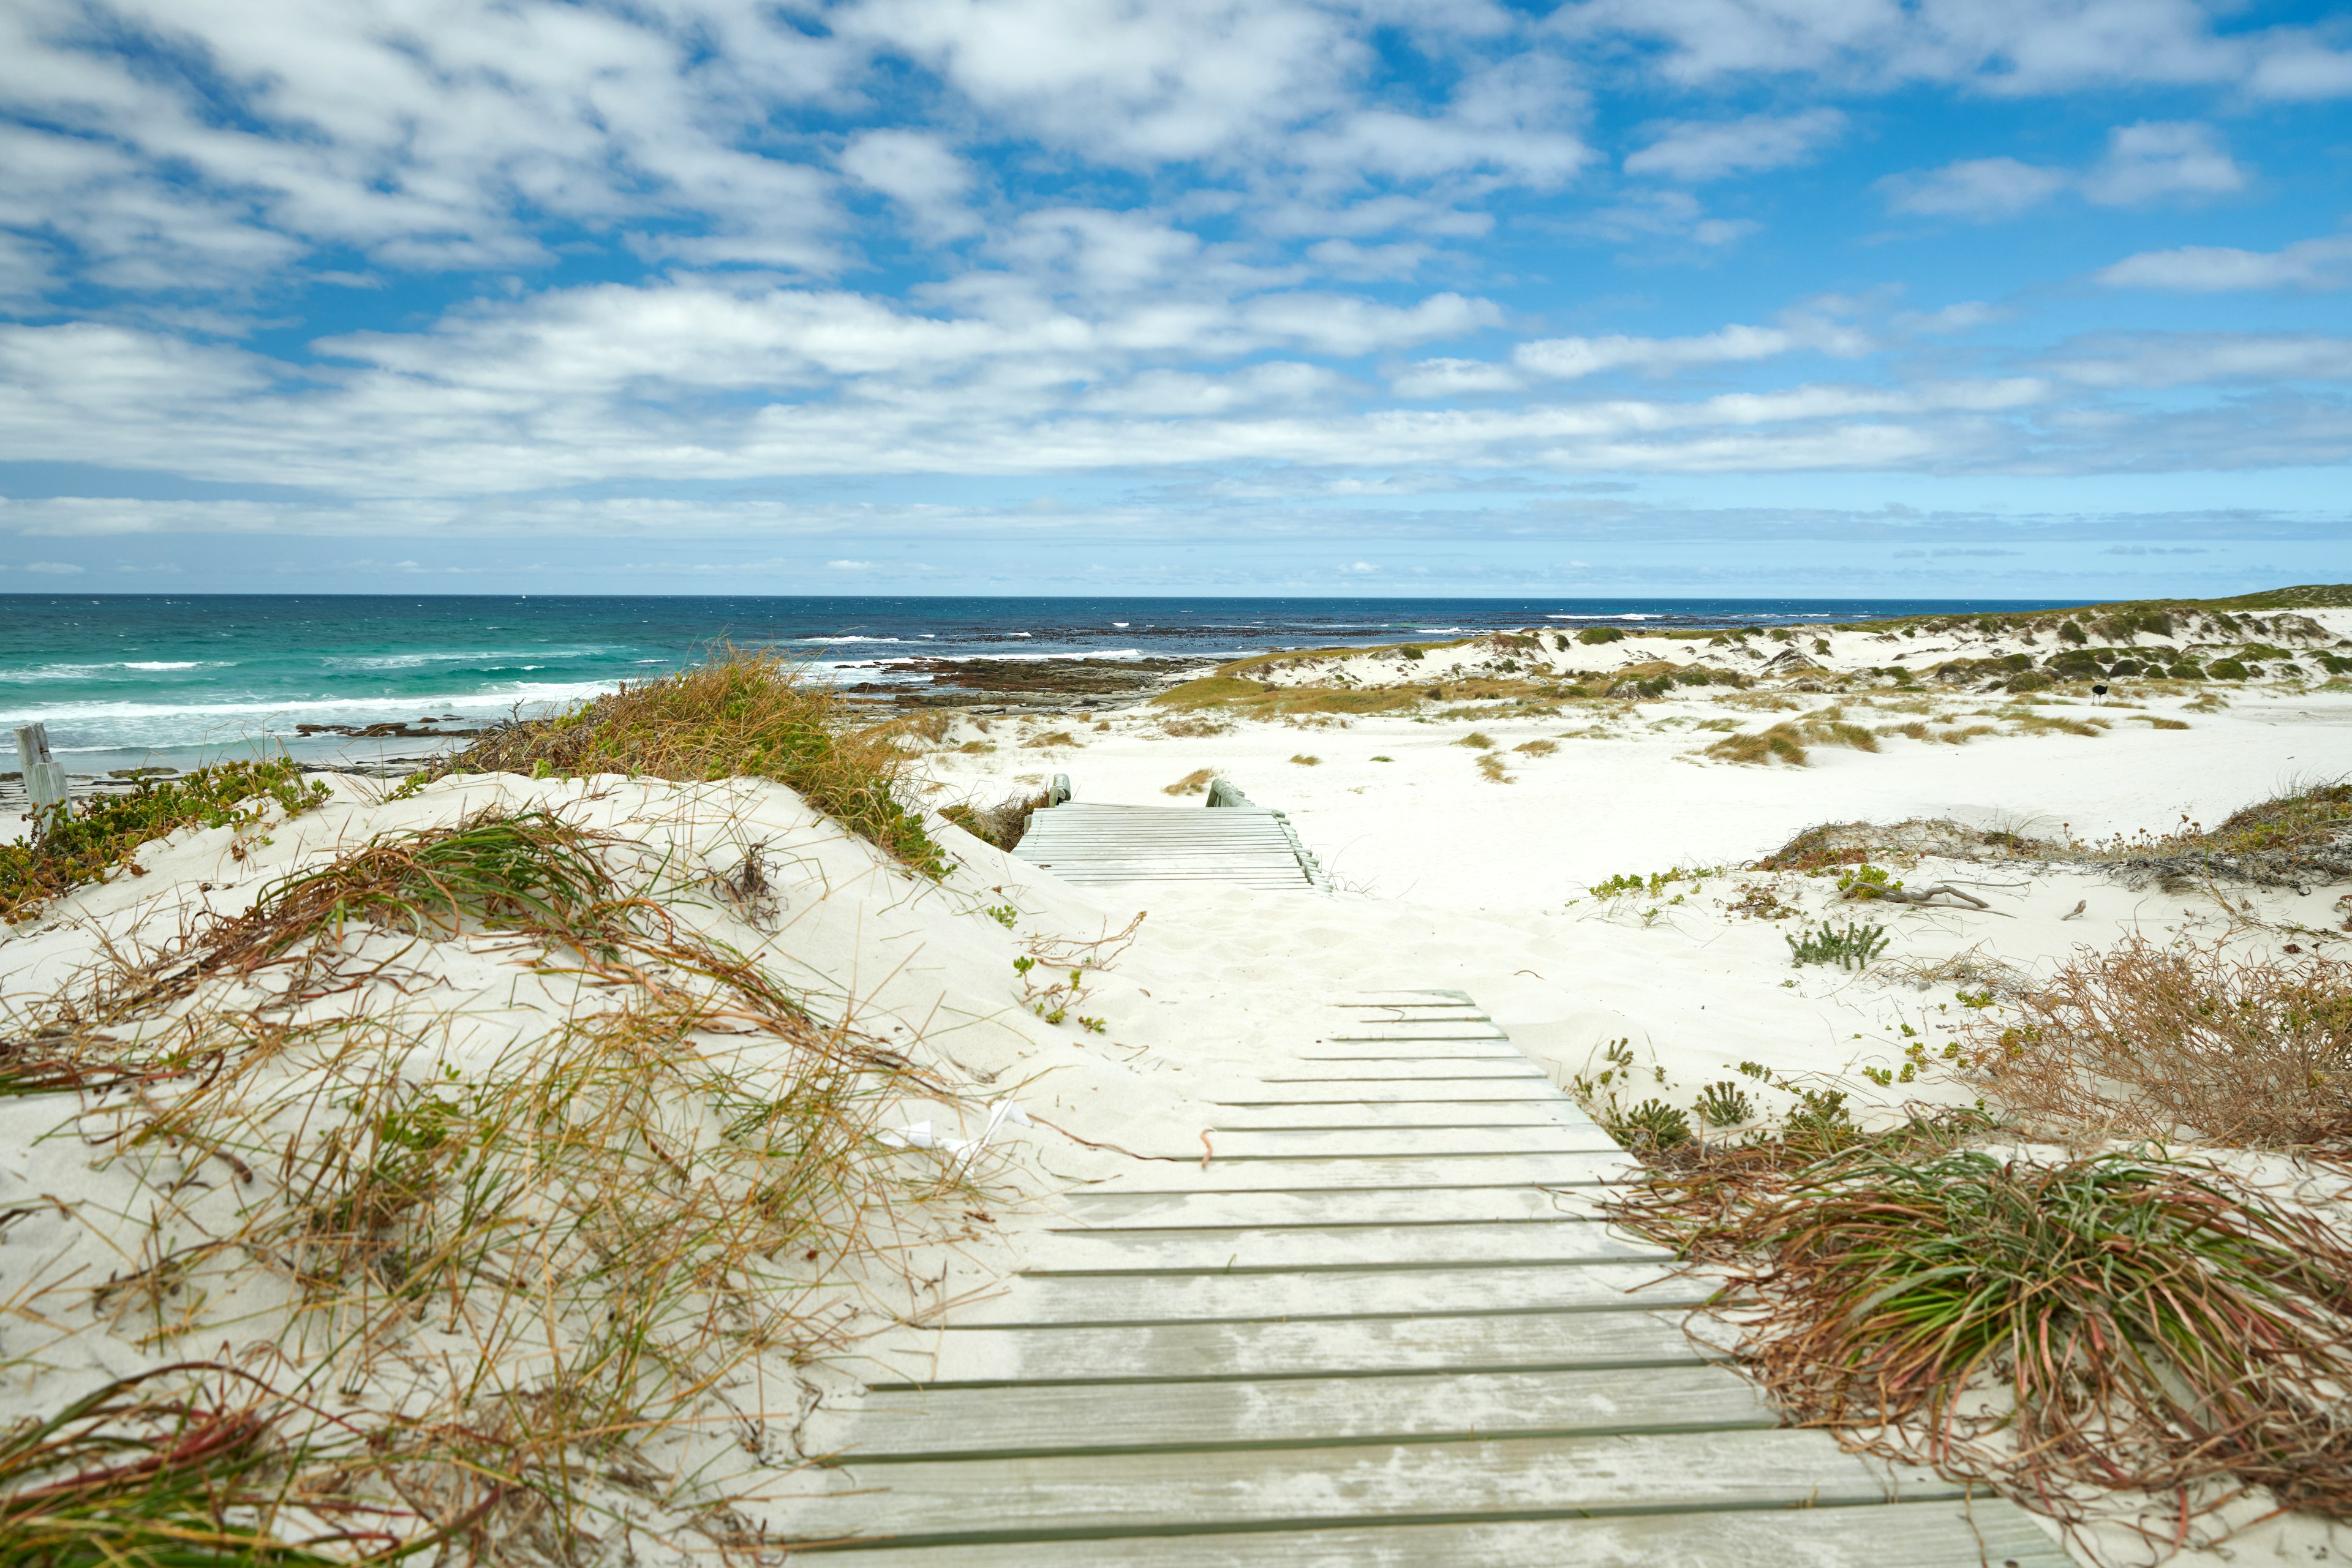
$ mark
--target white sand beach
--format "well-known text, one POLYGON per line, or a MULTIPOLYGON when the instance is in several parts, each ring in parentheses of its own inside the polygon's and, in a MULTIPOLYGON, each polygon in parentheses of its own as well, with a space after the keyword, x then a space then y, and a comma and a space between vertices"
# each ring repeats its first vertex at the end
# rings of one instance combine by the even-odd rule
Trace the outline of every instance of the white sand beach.
MULTIPOLYGON (((953 873, 929 882, 772 783, 457 776, 399 793, 380 782, 331 779, 332 801, 293 818, 181 832, 140 852, 137 871, 61 899, 0 943, 0 994, 19 1030, 56 1026, 65 1000, 142 1039, 217 1026, 279 1030, 273 1054, 198 1121, 156 1120, 185 1079, 0 1100, 1 1416, 50 1412, 110 1379, 197 1358, 295 1379, 319 1394, 321 1424, 459 1417, 486 1388, 530 1389, 600 1333, 593 1303, 555 1291, 528 1331, 430 1291, 396 1310, 352 1305, 280 1251, 305 1169, 401 1107, 471 1105, 466 1096, 639 1004, 629 985, 704 986, 673 948, 630 981, 490 928, 430 937, 370 927, 328 958, 201 971, 145 1015, 100 1005, 287 879, 371 844, 500 815, 550 813, 591 837, 616 882, 699 948, 743 955, 799 997, 819 1030, 919 1068, 936 1093, 897 1088, 857 1125, 892 1149, 875 1190, 824 1200, 847 1244, 732 1252, 744 1300, 791 1293, 791 1311, 742 1341, 663 1326, 696 1390, 641 1446, 662 1485, 588 1484, 600 1519, 627 1521, 645 1560, 690 1555, 698 1497, 725 1495, 734 1517, 785 1530, 799 1465, 845 1441, 867 1376, 919 1377, 938 1324, 1017 1265, 1062 1193, 1152 1160, 1201 1160, 1205 1100, 1307 1040, 1332 998, 1401 984, 1466 991, 1559 1083, 1618 1108, 1652 1097, 1685 1109, 1710 1084, 1737 1085, 1766 1122, 1808 1089, 1843 1093, 1865 1126, 1915 1105, 1974 1103, 1947 1049, 2005 984, 2132 934, 2325 945, 2347 941, 2340 889, 2135 887, 2093 866, 1924 849, 1899 868, 1910 888, 1949 883, 1986 908, 1841 901, 1834 875, 1756 870, 1753 863, 1811 824, 1928 822, 2083 843, 2168 833, 2352 767, 2352 690, 2341 681, 2115 682, 2115 690, 1801 689, 1888 656, 1849 632, 1780 675, 1738 689, 1693 686, 1656 700, 1531 704, 1457 695, 1387 712, 1251 716, 1213 708, 962 717, 930 724, 919 765, 923 803, 992 802, 1066 773, 1080 802, 1196 809, 1208 774, 1285 812, 1335 887, 1278 893, 1211 886, 1077 889, 934 817, 953 873), (1876 749, 1813 742, 1801 765, 1727 762, 1706 747, 1790 716, 1866 729, 1876 749), (1790 933, 1849 919, 1884 926, 1886 946, 1866 970, 1790 965, 1790 933), (960 1201, 898 1204, 882 1190, 897 1180, 960 1201)), ((687 1098, 644 1111, 638 1163, 723 1187, 728 1133, 687 1098)), ((724 1080, 754 1100, 780 1064, 769 1036, 703 1019, 683 1091, 724 1080)), ((2346 1549, 2324 1522, 2289 1517, 2178 1562, 2332 1561, 2346 1549)), ((1554 674, 1687 660, 1691 644, 1569 644, 1539 648, 1554 674)), ((1441 685, 1529 651, 1483 643, 1420 656, 1412 679, 1441 685)), ((1275 667, 1262 685, 1364 686, 1380 658, 1275 667)), ((2352 613, 2319 610, 2313 647, 2352 634, 2352 613)), ((593 1256, 545 1241, 516 1254, 577 1268, 593 1256)))

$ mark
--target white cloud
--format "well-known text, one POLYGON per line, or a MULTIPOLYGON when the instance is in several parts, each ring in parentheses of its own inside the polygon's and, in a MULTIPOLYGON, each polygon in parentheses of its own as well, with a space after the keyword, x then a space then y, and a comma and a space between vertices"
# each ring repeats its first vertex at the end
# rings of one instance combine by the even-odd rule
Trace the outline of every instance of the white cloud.
POLYGON ((2340 288, 2352 281, 2352 237, 2326 237, 2297 242, 2273 253, 2220 247, 2188 247, 2130 256, 2094 274, 2095 280, 2112 287, 2208 291, 2294 288, 2322 289, 2340 288))
POLYGON ((963 205, 974 181, 971 169, 936 135, 902 130, 876 130, 852 137, 838 159, 841 169, 854 179, 900 204, 925 228, 937 235, 950 237, 978 232, 980 219, 963 205))
POLYGON ((2049 199, 2072 183, 2065 171, 2030 164, 2005 156, 1957 162, 1929 172, 1889 176, 1877 184, 1895 209, 1925 216, 1955 216, 1979 221, 1994 221, 2013 217, 2049 199))
POLYGON ((67 575, 78 575, 85 574, 85 568, 76 563, 39 561, 27 563, 23 569, 26 572, 44 574, 67 575))
POLYGON ((1574 37, 1623 36, 1655 42, 1659 69, 1671 80, 1692 85, 1747 73, 1807 73, 1864 90, 1889 90, 1915 81, 1964 83, 1999 94, 2059 93, 2095 85, 2241 84, 2260 97, 2306 98, 2352 93, 2352 60, 2305 28, 2284 26, 2221 34, 2214 23, 2230 9, 2183 0, 1584 0, 1556 12, 1553 26, 1574 37))
POLYGON ((1766 171, 1804 162, 1843 132, 1847 118, 1835 109, 1822 108, 1790 116, 1755 115, 1727 121, 1685 121, 1670 126, 1654 142, 1624 158, 1623 166, 1628 174, 1658 175, 1688 182, 1705 182, 1733 174, 1766 171))
POLYGON ((2082 181, 2083 193, 2093 202, 2113 205, 2138 205, 2167 196, 2222 195, 2242 189, 2246 174, 2231 159, 2210 127, 2196 122, 2143 122, 2113 129, 2105 158, 2082 181))
POLYGON ((2053 374, 2083 384, 2103 387, 2152 389, 2192 384, 2275 384, 2300 381, 2352 381, 2352 339, 2314 333, 2180 332, 2106 333, 2068 345, 2048 366, 2053 374))
POLYGON ((1523 343, 1514 352, 1515 363, 1530 374, 1559 379, 1572 379, 1625 367, 1653 375, 1696 366, 1759 361, 1804 349, 1843 357, 1860 357, 1876 346, 1872 337, 1855 328, 1818 317, 1792 316, 1783 326, 1771 328, 1734 324, 1706 334, 1670 338, 1618 335, 1549 339, 1523 343))
POLYGON ((1412 400, 1433 399, 1465 395, 1515 391, 1524 386, 1526 378, 1509 367, 1487 362, 1452 358, 1435 358, 1411 364, 1391 376, 1391 388, 1396 395, 1412 400))

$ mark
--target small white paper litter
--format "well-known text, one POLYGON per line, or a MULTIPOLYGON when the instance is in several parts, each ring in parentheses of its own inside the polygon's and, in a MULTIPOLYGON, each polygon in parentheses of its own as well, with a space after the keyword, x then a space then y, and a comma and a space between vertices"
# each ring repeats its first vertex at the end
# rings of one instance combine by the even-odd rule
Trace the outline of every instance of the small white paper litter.
POLYGON ((967 1140, 951 1137, 935 1130, 930 1121, 914 1121, 898 1129, 887 1129, 876 1134, 877 1141, 890 1148, 937 1149, 961 1160, 970 1160, 986 1147, 1003 1123, 1029 1128, 1034 1124, 1015 1100, 1009 1098, 996 1102, 983 1130, 976 1139, 967 1140))

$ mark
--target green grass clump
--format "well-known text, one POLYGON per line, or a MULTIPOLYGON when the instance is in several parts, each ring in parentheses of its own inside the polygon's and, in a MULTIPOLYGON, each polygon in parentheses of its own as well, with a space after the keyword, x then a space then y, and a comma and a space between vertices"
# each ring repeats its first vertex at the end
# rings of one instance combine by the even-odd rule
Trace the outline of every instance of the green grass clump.
POLYGON ((850 729, 835 691, 806 680, 801 670, 775 655, 726 651, 701 664, 587 701, 559 716, 499 725, 444 764, 450 773, 508 772, 540 777, 614 773, 685 782, 754 776, 780 783, 913 870, 938 879, 951 868, 900 793, 908 759, 884 729, 850 729))
MULTIPOLYGON (((0 1438, 0 1560, 16 1568, 179 1568, 332 1564, 346 1559, 285 1542, 273 1530, 274 1517, 287 1500, 269 1474, 275 1466, 271 1414, 263 1401, 231 1404, 226 1399, 173 1399, 144 1394, 141 1385, 162 1374, 206 1370, 184 1365, 114 1381, 44 1420, 29 1420, 0 1438)), ((364 1542, 362 1531, 346 1543, 364 1542)))
POLYGON ((321 805, 331 793, 323 782, 304 782, 299 768, 289 760, 215 763, 169 781, 141 780, 129 795, 81 800, 69 816, 54 808, 38 813, 29 842, 0 844, 0 919, 17 921, 35 915, 46 902, 79 886, 106 881, 118 870, 133 867, 137 849, 184 827, 250 828, 259 824, 273 802, 289 817, 321 805))
POLYGON ((2218 1482, 2272 1487, 2281 1504, 2340 1514, 2352 1506, 2352 1431, 2340 1421, 2342 1380, 2352 1373, 2343 1321, 2352 1310, 2352 1251, 2325 1224, 2236 1186, 2210 1167, 2122 1152, 2040 1166, 1965 1150, 1894 1159, 1869 1143, 1789 1170, 1738 1152, 1708 1167, 1658 1177, 1617 1218, 1712 1267, 1731 1268, 1742 1353, 1800 1419, 1879 1430, 1887 1445, 2049 1500, 2056 1485, 2165 1492, 2218 1482), (1980 1415, 1960 1396, 1989 1390, 1999 1394, 1980 1415))
POLYGON ((1882 952, 1889 940, 1882 927, 1853 922, 1843 928, 1825 925, 1799 937, 1784 937, 1792 951, 1792 966, 1833 963, 1843 969, 1863 969, 1882 952))

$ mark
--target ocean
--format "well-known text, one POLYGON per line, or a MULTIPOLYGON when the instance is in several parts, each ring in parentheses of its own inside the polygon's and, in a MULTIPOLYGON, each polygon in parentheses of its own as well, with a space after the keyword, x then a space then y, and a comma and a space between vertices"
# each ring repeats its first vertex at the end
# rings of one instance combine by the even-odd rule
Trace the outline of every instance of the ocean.
POLYGON ((298 727, 433 721, 449 727, 550 710, 697 658, 716 644, 776 648, 806 659, 821 679, 887 684, 929 679, 891 668, 897 658, 1229 658, 1284 647, 1360 645, 1462 636, 1496 628, 1601 622, 1672 626, 1728 626, 2048 607, 2042 602, 1877 600, 1076 598, 1073 597, 793 597, 99 595, 0 595, 0 725, 43 721, 61 763, 79 774, 143 766, 189 767, 215 757, 281 748, 308 760, 402 754, 400 742, 300 732, 298 727))

